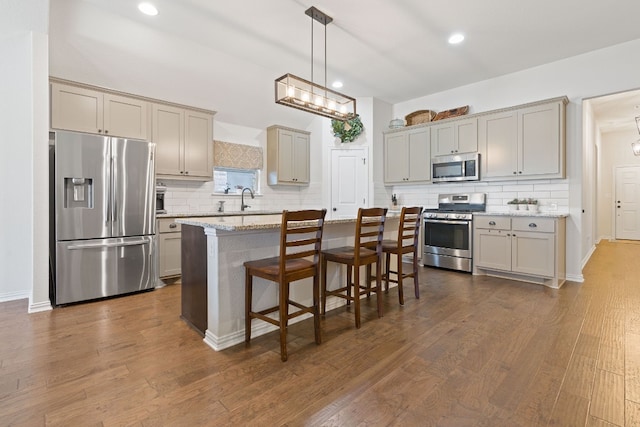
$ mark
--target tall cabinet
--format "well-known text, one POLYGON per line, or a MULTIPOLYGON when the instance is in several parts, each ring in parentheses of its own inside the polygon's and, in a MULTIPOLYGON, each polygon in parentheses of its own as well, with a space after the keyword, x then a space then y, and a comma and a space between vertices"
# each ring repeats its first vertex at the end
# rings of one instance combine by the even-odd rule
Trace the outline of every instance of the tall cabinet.
POLYGON ((274 125, 267 128, 267 181, 269 185, 308 185, 310 180, 310 133, 305 131, 288 128, 274 125))
POLYGON ((153 126, 152 139, 156 144, 156 174, 160 177, 174 179, 212 179, 213 167, 213 115, 206 112, 165 104, 156 103, 152 108, 152 118, 153 126))

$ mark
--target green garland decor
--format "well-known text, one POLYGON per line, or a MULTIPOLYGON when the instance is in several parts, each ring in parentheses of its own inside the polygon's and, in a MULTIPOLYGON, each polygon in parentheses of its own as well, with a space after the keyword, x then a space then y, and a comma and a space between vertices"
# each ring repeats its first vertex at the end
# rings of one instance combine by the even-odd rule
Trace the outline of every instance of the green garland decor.
POLYGON ((358 114, 354 117, 346 121, 333 120, 331 121, 333 133, 334 137, 339 137, 342 143, 348 142, 352 142, 361 134, 364 129, 363 125, 358 114))

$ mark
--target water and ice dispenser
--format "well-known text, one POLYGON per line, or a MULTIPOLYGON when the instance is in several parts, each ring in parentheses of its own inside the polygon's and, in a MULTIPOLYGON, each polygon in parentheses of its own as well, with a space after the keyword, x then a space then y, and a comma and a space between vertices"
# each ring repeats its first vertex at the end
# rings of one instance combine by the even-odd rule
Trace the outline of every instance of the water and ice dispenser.
POLYGON ((93 180, 92 178, 78 178, 64 177, 64 208, 93 208, 94 203, 93 180))

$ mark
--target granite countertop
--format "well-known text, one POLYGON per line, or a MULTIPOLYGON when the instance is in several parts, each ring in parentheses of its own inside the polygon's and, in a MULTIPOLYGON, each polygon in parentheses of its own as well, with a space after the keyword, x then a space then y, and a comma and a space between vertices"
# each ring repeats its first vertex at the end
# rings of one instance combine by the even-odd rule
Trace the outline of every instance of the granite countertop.
POLYGON ((283 212, 279 210, 247 210, 245 211, 210 212, 194 213, 172 213, 156 214, 156 218, 176 218, 209 217, 217 217, 240 216, 270 215, 279 214, 283 212))
POLYGON ((499 212, 474 212, 473 215, 476 216, 504 216, 523 217, 560 218, 564 218, 569 216, 569 214, 555 211, 541 211, 537 212, 523 211, 508 211, 506 212, 503 211, 499 212))
MULTIPOLYGON (((233 231, 252 230, 280 228, 282 219, 281 213, 275 214, 232 216, 191 217, 185 218, 178 218, 175 222, 186 225, 198 226, 205 228, 212 228, 220 230, 233 231)), ((348 223, 355 223, 358 218, 331 219, 324 220, 325 225, 348 223)), ((397 212, 387 213, 387 218, 391 218, 400 217, 397 212)))

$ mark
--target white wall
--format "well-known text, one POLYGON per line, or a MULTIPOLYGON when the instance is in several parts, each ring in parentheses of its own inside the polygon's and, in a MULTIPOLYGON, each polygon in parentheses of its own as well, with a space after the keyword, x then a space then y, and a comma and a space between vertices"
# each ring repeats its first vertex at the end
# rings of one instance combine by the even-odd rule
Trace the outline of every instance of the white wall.
MULTIPOLYGON (((470 112, 480 112, 566 95, 571 102, 567 107, 567 179, 559 185, 567 185, 567 202, 570 215, 567 224, 567 272, 569 280, 582 280, 582 264, 587 255, 582 236, 594 227, 591 223, 584 223, 582 215, 583 159, 583 136, 582 99, 632 89, 640 87, 640 75, 636 72, 640 65, 640 56, 636 55, 640 47, 640 39, 622 44, 481 82, 414 99, 394 106, 394 116, 403 117, 410 112, 421 109, 444 110, 464 105, 471 105, 470 112)), ((520 188, 535 191, 540 188, 528 182, 505 184, 504 190, 520 192, 520 188)), ((429 200, 430 196, 415 192, 416 200, 429 200)), ((408 197, 409 203, 414 203, 412 197, 408 197)))
POLYGON ((48 0, 25 0, 21 2, 3 1, 0 5, 0 55, 3 59, 0 63, 0 128, 2 132, 2 142, 0 146, 0 180, 3 184, 0 200, 0 223, 4 225, 0 230, 0 300, 30 297, 29 311, 50 309, 48 290, 48 151, 48 39, 46 35, 48 23, 48 0))

